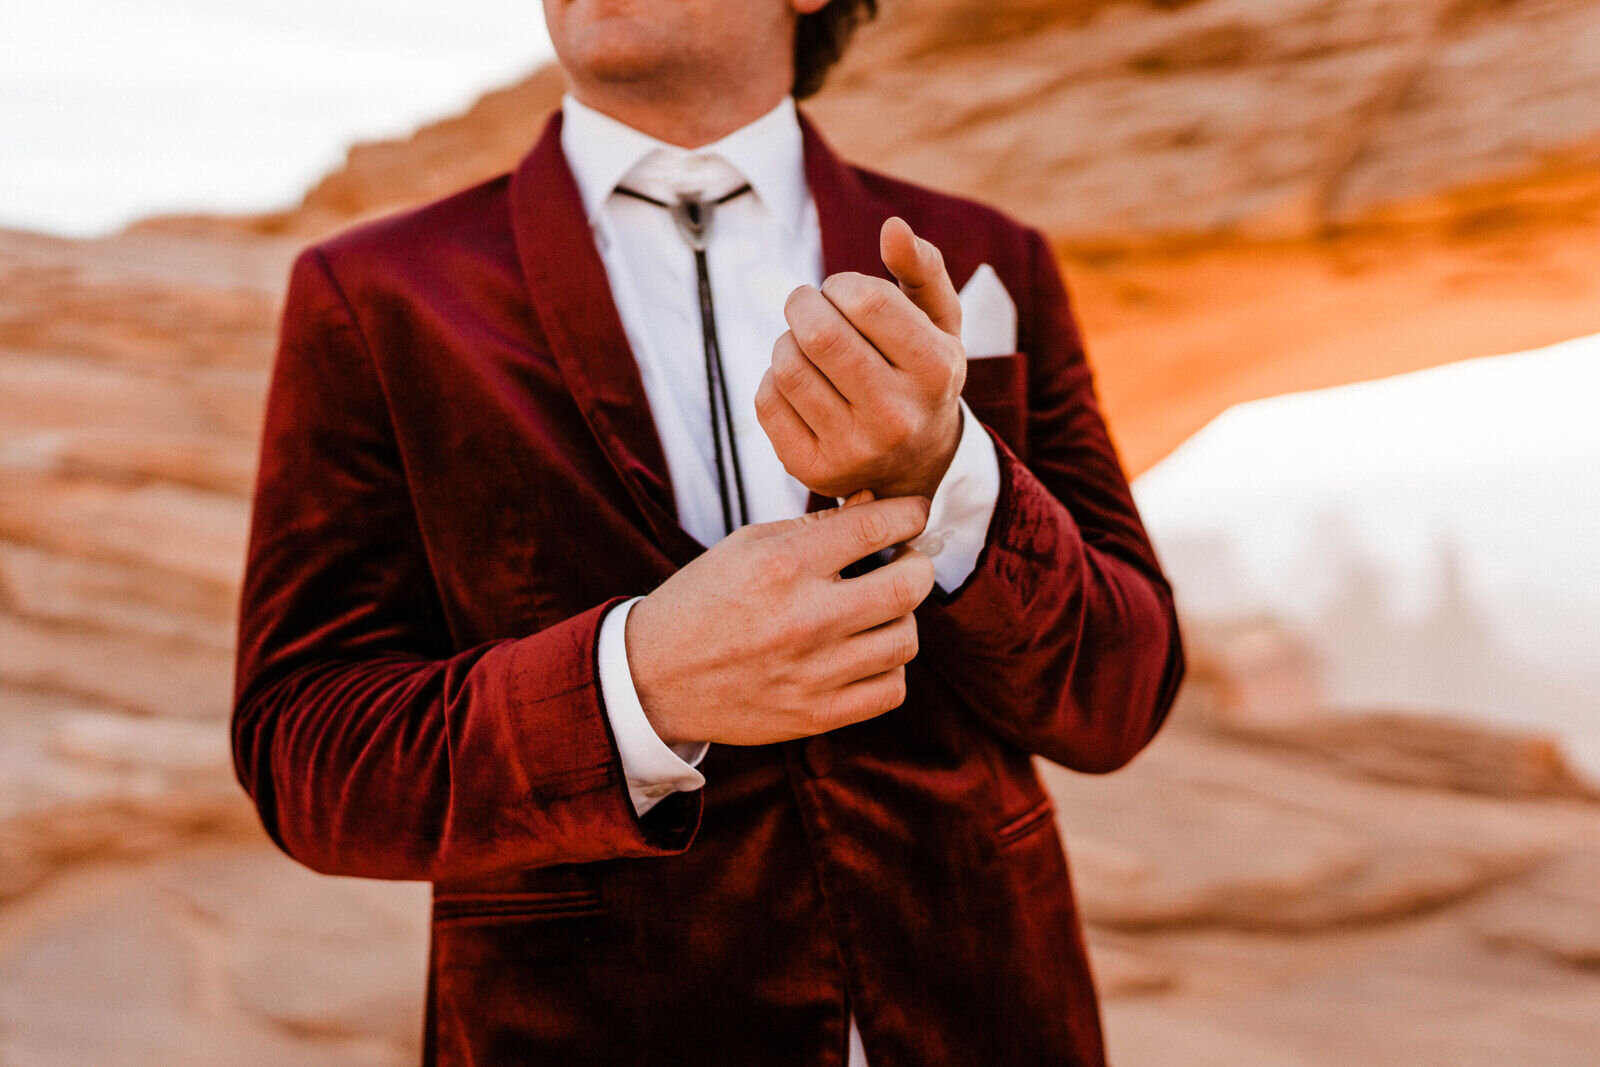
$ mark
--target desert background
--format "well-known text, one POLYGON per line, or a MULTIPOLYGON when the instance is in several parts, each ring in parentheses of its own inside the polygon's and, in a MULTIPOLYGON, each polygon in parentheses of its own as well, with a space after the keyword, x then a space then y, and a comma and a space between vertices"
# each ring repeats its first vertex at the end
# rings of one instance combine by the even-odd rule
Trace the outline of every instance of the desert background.
MULTIPOLYGON (((1600 340, 1600 4, 1565 0, 888 0, 809 110, 837 148, 862 164, 994 203, 1052 236, 1077 305, 1107 416, 1185 613, 1191 675, 1170 724, 1129 769, 1098 779, 1040 765, 1057 801, 1117 1065, 1592 1065, 1600 1061, 1600 340)), ((352 222, 444 194, 515 165, 560 97, 560 75, 503 49, 485 64, 485 93, 405 135, 361 142, 302 192, 219 211, 183 204, 133 220, 20 212, 59 182, 23 183, 0 157, 0 380, 0 1065, 408 1064, 419 1058, 428 887, 326 878, 302 870, 268 843, 232 773, 227 738, 234 619, 260 418, 288 264, 299 247, 352 222)), ((116 172, 116 146, 87 138, 64 183, 89 166, 116 172)), ((11 41, 11 71, 52 61, 11 41)), ((472 53, 466 30, 446 43, 451 64, 472 53)), ((41 18, 39 33, 69 33, 65 16, 41 18)))

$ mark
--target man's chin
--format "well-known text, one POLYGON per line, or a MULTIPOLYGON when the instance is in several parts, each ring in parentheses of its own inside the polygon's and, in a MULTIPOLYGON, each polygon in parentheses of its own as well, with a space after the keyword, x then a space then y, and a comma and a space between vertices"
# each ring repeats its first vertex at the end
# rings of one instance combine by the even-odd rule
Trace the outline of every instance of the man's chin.
POLYGON ((585 28, 570 41, 566 65, 570 71, 585 80, 607 83, 635 83, 661 77, 667 71, 681 64, 682 52, 663 41, 659 32, 633 23, 631 19, 613 18, 585 28))

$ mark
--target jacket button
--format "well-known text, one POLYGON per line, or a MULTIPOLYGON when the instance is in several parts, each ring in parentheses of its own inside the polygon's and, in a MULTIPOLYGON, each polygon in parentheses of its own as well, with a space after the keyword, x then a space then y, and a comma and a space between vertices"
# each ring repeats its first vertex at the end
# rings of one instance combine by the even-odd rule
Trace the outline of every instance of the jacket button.
POLYGON ((831 738, 826 735, 819 735, 808 739, 803 743, 801 752, 802 762, 807 773, 814 778, 826 777, 831 773, 835 760, 835 744, 831 738))

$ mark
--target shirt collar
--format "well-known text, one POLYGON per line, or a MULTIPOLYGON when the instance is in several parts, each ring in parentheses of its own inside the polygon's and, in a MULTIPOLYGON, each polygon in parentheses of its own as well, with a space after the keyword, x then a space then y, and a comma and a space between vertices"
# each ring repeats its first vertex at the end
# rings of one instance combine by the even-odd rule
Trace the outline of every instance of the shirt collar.
POLYGON ((804 167, 803 139, 793 98, 787 97, 768 113, 713 143, 691 150, 667 144, 592 108, 568 94, 562 100, 563 121, 560 143, 577 183, 591 225, 624 175, 649 154, 658 150, 681 156, 716 153, 736 168, 770 210, 792 233, 802 225, 808 195, 804 167))

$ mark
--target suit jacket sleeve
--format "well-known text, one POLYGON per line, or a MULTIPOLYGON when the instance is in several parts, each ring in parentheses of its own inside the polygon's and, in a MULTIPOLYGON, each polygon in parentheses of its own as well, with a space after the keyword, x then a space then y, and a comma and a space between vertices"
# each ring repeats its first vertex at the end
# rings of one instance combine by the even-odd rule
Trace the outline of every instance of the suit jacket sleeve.
POLYGON ((431 574, 377 368, 343 292, 320 250, 310 249, 294 265, 269 394, 241 608, 232 735, 236 770, 271 836, 292 856, 326 873, 440 881, 521 867, 677 852, 687 847, 699 820, 700 793, 676 794, 643 820, 630 801, 597 681, 597 633, 608 603, 532 634, 454 648, 431 574))
POLYGON ((1037 232, 1030 232, 1028 312, 1019 340, 1028 360, 1027 463, 994 436, 1002 484, 987 539, 972 576, 948 599, 930 603, 919 613, 925 652, 947 680, 998 734, 1025 750, 1078 770, 1106 773, 1128 762, 1154 735, 1171 704, 1185 667, 1172 596, 1136 511, 1125 476, 1106 432, 1068 299, 1049 247, 1037 232))

